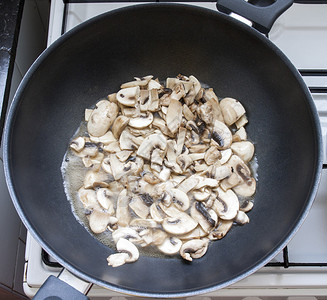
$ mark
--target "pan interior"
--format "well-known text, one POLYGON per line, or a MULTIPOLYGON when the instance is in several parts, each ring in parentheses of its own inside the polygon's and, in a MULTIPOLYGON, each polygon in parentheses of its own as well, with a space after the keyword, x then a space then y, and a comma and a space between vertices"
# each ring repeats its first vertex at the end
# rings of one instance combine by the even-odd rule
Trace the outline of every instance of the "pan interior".
POLYGON ((42 245, 62 263, 79 275, 98 284, 121 291, 144 295, 186 295, 225 286, 238 280, 255 270, 280 250, 303 218, 312 202, 320 156, 319 131, 311 99, 298 76, 283 55, 258 35, 216 13, 199 8, 175 5, 146 5, 124 9, 101 16, 69 33, 48 49, 34 65, 17 93, 7 126, 5 140, 11 192, 16 206, 27 227, 37 236, 42 245), (202 259, 189 263, 177 258, 161 258, 141 257, 137 262, 114 269, 106 265, 106 257, 114 252, 94 239, 76 220, 64 193, 60 167, 70 139, 80 124, 85 108, 95 103, 98 99, 118 90, 121 83, 132 80, 134 76, 143 76, 151 74, 161 79, 174 76, 180 73, 195 76, 212 87, 220 97, 233 97, 241 101, 246 109, 249 122, 246 128, 250 138, 255 144, 258 163, 258 181, 254 210, 249 214, 250 223, 243 227, 237 227, 223 239, 210 245, 208 252, 202 259))

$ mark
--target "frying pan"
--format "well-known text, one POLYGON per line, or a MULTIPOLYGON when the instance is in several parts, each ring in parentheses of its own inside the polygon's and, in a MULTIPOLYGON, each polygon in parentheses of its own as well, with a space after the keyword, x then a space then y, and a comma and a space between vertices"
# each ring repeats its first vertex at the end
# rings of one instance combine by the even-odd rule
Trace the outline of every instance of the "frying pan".
POLYGON ((274 257, 290 240, 304 220, 314 200, 322 165, 322 145, 319 121, 312 98, 298 72, 282 52, 259 32, 223 14, 210 10, 184 5, 155 3, 124 8, 101 15, 70 31, 54 43, 36 60, 19 87, 9 112, 4 133, 4 163, 7 182, 14 205, 27 228, 46 251, 71 272, 83 279, 115 291, 141 296, 162 297, 177 297, 195 295, 225 287, 242 279, 259 269, 274 257), (143 76, 151 74, 161 79, 181 73, 195 76, 213 88, 220 97, 228 96, 240 100, 245 107, 249 121, 247 128, 248 135, 255 145, 258 164, 258 181, 253 210, 249 213, 250 223, 243 227, 236 227, 222 240, 212 243, 204 257, 189 263, 179 258, 157 258, 143 256, 135 263, 113 268, 107 266, 106 258, 115 251, 105 246, 87 232, 74 217, 64 191, 60 168, 70 140, 81 122, 85 108, 92 106, 98 99, 118 90, 121 83, 132 80, 134 76, 143 76))

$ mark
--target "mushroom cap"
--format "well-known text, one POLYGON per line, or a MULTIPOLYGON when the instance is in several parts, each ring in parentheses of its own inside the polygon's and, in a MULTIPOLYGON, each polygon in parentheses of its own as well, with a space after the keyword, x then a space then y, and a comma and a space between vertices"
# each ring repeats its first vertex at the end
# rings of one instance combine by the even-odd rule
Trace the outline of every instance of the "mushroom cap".
POLYGON ((186 193, 179 189, 174 188, 169 191, 170 195, 171 193, 172 199, 175 204, 180 210, 185 211, 190 207, 190 200, 186 193))
POLYGON ((223 150, 229 148, 232 142, 232 134, 230 130, 224 123, 217 120, 216 120, 214 124, 213 130, 212 133, 212 139, 219 150, 223 150))
POLYGON ((220 218, 226 220, 231 220, 235 218, 239 209, 239 202, 238 198, 235 193, 231 190, 227 190, 226 192, 219 188, 218 189, 218 195, 216 199, 212 208, 213 208, 219 217, 220 218))
POLYGON ((167 237, 162 244, 158 246, 158 249, 162 252, 168 255, 173 255, 178 253, 179 252, 182 245, 182 241, 179 238, 175 237, 167 237))
POLYGON ((117 243, 116 246, 117 251, 125 253, 129 254, 128 255, 128 259, 127 257, 126 262, 135 262, 139 257, 139 251, 135 245, 133 243, 126 239, 122 238, 120 238, 117 243))
POLYGON ((151 155, 152 149, 156 148, 160 148, 161 150, 165 150, 167 146, 167 141, 163 134, 155 133, 145 138, 139 147, 137 151, 137 155, 141 156, 142 158, 149 159, 151 155))
POLYGON ((231 98, 225 98, 220 101, 220 105, 221 109, 224 119, 225 123, 229 126, 235 123, 239 118, 245 114, 245 110, 243 106, 238 100, 231 98))
POLYGON ((146 116, 142 116, 142 115, 138 117, 129 119, 129 126, 140 129, 144 128, 150 125, 153 121, 153 115, 152 113, 148 113, 146 116))
POLYGON ((231 148, 234 154, 238 155, 245 163, 249 162, 252 158, 254 154, 254 145, 249 141, 242 141, 238 142, 235 142, 231 144, 231 148))
POLYGON ((96 234, 104 232, 106 230, 110 220, 111 215, 109 213, 101 211, 95 210, 91 213, 91 214, 89 218, 89 225, 91 230, 96 234))
POLYGON ((178 216, 174 217, 168 217, 164 218, 162 225, 163 229, 167 232, 171 234, 175 234, 177 235, 184 234, 191 231, 196 227, 198 223, 186 213, 182 212, 179 212, 178 216))
POLYGON ((133 86, 135 87, 130 87, 119 90, 116 95, 116 98, 119 103, 126 106, 133 107, 134 107, 139 97, 140 91, 140 87, 138 86, 133 86))
POLYGON ((194 239, 186 242, 181 246, 180 250, 180 254, 185 260, 192 261, 194 257, 195 258, 199 258, 203 256, 206 252, 208 247, 208 239, 194 239))

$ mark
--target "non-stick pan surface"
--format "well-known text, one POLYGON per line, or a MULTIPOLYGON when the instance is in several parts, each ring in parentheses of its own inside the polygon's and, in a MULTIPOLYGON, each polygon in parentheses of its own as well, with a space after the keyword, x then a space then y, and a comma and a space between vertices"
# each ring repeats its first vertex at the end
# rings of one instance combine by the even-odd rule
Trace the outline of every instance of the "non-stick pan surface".
POLYGON ((74 29, 54 43, 34 64, 20 86, 10 110, 5 130, 4 141, 5 170, 11 195, 16 208, 24 223, 41 245, 63 265, 84 279, 114 290, 138 295, 160 297, 186 296, 221 288, 233 283, 252 273, 269 261, 287 244, 305 218, 314 199, 322 162, 320 129, 317 114, 309 92, 295 69, 284 55, 263 36, 252 29, 217 12, 189 6, 165 4, 151 4, 117 10, 98 17, 74 29), (249 213, 250 223, 243 227, 236 227, 223 239, 211 244, 206 255, 201 259, 188 263, 178 258, 162 258, 142 257, 135 263, 113 268, 107 266, 106 257, 115 251, 103 245, 83 228, 74 217, 64 192, 60 167, 70 139, 81 122, 84 109, 94 104, 98 99, 118 90, 120 83, 132 80, 134 76, 143 76, 151 74, 162 79, 180 74, 195 76, 213 88, 220 97, 230 96, 240 100, 244 104, 250 121, 246 128, 250 139, 255 143, 258 166, 258 182, 253 211, 249 213))

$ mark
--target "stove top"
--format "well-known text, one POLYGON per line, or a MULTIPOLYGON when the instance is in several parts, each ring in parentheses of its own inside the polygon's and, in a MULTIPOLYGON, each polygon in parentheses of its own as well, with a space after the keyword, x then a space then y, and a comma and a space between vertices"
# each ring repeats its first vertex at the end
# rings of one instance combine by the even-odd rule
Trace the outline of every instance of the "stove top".
MULTIPOLYGON (((208 297, 247 296, 283 296, 282 300, 286 296, 322 296, 317 299, 326 299, 327 295, 327 229, 327 184, 327 170, 323 170, 321 184, 313 206, 304 224, 286 248, 280 253, 266 266, 257 272, 229 287, 206 295, 208 297)), ((303 1, 299 0, 277 20, 268 36, 268 38, 282 50, 299 70, 311 92, 318 110, 321 123, 324 145, 324 163, 327 167, 326 146, 327 124, 327 7, 327 1, 303 1)), ((126 2, 98 1, 94 0, 84 1, 73 0, 69 1, 53 0, 51 4, 51 8, 48 41, 49 45, 64 33, 86 20, 99 14, 122 7, 150 1, 126 2)), ((50 274, 55 275, 59 274, 61 267, 46 254, 29 233, 26 244, 24 290, 27 295, 32 297, 50 274)), ((88 295, 92 300, 121 295, 94 285, 88 295)), ((198 1, 200 2, 179 2, 185 4, 196 5, 216 10, 216 2, 198 1)))

